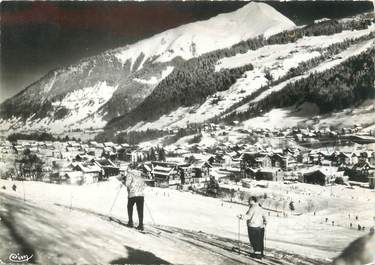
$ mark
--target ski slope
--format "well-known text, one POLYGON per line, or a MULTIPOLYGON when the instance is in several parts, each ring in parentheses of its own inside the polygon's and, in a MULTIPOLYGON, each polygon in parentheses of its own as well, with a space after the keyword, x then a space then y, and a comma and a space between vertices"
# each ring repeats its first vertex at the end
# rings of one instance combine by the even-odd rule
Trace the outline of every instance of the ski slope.
MULTIPOLYGON (((269 189, 254 188, 253 192, 261 194, 266 193, 273 196, 293 199, 296 203, 297 210, 304 212, 305 202, 310 199, 314 200, 317 213, 315 217, 312 213, 299 216, 278 217, 272 211, 267 228, 267 247, 282 250, 315 259, 330 259, 338 254, 349 242, 365 233, 349 229, 347 217, 348 213, 357 214, 361 225, 368 227, 374 224, 372 218, 375 210, 374 206, 375 198, 370 190, 360 189, 348 190, 343 186, 325 187, 303 184, 296 184, 296 189, 291 189, 291 186, 271 182, 269 189), (336 221, 336 226, 324 222, 325 217, 336 221), (301 200, 301 205, 297 202, 301 200)), ((238 231, 236 215, 247 210, 245 206, 224 202, 219 199, 204 197, 187 192, 154 188, 146 188, 145 225, 160 225, 202 232, 236 240, 238 231)), ((0 180, 0 186, 4 185, 9 188, 2 192, 43 205, 49 205, 57 203, 69 207, 76 207, 107 215, 120 187, 116 180, 84 186, 72 186, 49 184, 37 182, 16 182, 18 188, 17 192, 10 191, 11 181, 0 180)), ((115 217, 126 219, 126 207, 127 195, 126 190, 122 188, 111 213, 115 217)), ((248 242, 245 223, 241 223, 241 241, 248 242)))

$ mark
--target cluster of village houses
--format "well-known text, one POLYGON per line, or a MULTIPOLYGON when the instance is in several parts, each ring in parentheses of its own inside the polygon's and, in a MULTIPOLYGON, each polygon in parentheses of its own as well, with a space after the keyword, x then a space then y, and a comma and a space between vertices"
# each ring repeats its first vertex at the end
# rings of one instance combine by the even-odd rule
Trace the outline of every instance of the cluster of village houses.
POLYGON ((220 146, 213 153, 193 152, 172 145, 164 148, 160 147, 147 147, 131 146, 127 144, 118 144, 110 142, 100 143, 93 141, 85 143, 75 141, 59 142, 46 141, 42 142, 27 140, 19 140, 13 143, 3 139, 0 143, 0 154, 14 166, 11 172, 2 172, 2 177, 6 177, 45 181, 55 183, 86 184, 107 180, 110 176, 125 174, 129 163, 135 163, 140 164, 149 184, 160 187, 178 187, 187 186, 197 183, 204 183, 213 177, 218 181, 228 179, 239 182, 243 179, 249 179, 290 182, 295 181, 323 185, 335 183, 342 184, 351 183, 361 183, 373 189, 375 185, 375 151, 348 152, 313 150, 294 148, 275 149, 258 145, 252 145, 220 146), (37 156, 39 160, 31 162, 25 158, 25 150, 37 156), (160 153, 154 151, 162 148, 165 157, 161 157, 160 153), (9 158, 14 156, 14 160, 9 158))

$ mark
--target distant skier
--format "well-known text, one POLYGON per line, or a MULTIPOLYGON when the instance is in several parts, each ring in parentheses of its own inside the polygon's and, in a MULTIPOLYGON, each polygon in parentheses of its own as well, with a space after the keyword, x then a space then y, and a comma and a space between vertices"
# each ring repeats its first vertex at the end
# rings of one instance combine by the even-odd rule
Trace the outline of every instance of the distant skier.
POLYGON ((128 202, 127 206, 128 216, 128 227, 134 227, 133 218, 133 210, 134 204, 136 204, 139 223, 136 229, 143 231, 144 229, 143 220, 144 200, 144 196, 145 182, 142 175, 142 172, 138 170, 133 167, 127 173, 125 183, 128 193, 128 202))
POLYGON ((260 206, 256 197, 252 196, 249 200, 249 209, 244 217, 247 221, 248 232, 249 240, 254 251, 255 258, 261 259, 264 255, 264 241, 265 227, 267 223, 266 219, 266 215, 264 211, 260 206))
POLYGON ((12 187, 13 191, 16 191, 17 189, 17 188, 16 184, 13 184, 12 187))

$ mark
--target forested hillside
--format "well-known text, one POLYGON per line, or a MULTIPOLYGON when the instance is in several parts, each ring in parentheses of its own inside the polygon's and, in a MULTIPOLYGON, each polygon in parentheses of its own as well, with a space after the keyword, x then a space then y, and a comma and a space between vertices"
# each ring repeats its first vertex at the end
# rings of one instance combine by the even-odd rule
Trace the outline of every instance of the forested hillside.
MULTIPOLYGON (((238 43, 227 49, 223 49, 208 53, 200 57, 191 59, 175 68, 173 72, 166 78, 160 82, 150 95, 136 108, 128 114, 115 119, 108 123, 107 129, 122 129, 130 127, 140 121, 146 122, 155 120, 162 116, 167 114, 180 107, 192 106, 195 104, 201 104, 205 101, 207 97, 219 91, 223 91, 227 90, 246 72, 253 69, 251 62, 243 66, 215 71, 215 66, 220 59, 245 53, 250 50, 255 50, 268 45, 292 43, 304 37, 315 36, 332 35, 350 29, 358 30, 365 29, 373 22, 373 16, 363 16, 357 20, 340 21, 330 20, 312 24, 304 27, 282 32, 266 39, 262 36, 238 43)), ((302 63, 297 67, 292 69, 284 76, 276 80, 270 80, 269 86, 264 86, 249 97, 244 98, 242 103, 248 101, 266 90, 270 85, 274 85, 282 82, 292 77, 297 76, 316 65, 330 56, 336 54, 355 42, 351 39, 340 43, 332 45, 326 49, 321 50, 322 56, 302 63)), ((357 41, 372 38, 372 35, 356 40, 357 41)))
POLYGON ((315 103, 320 109, 322 114, 333 111, 341 110, 345 108, 359 104, 365 100, 371 98, 375 98, 375 49, 373 48, 361 54, 353 57, 341 64, 337 66, 320 73, 314 73, 305 78, 299 80, 288 84, 280 91, 272 93, 261 101, 251 104, 247 111, 239 113, 234 111, 229 115, 225 117, 225 121, 230 122, 234 120, 246 120, 268 111, 274 108, 278 108, 301 104, 305 102, 315 103))

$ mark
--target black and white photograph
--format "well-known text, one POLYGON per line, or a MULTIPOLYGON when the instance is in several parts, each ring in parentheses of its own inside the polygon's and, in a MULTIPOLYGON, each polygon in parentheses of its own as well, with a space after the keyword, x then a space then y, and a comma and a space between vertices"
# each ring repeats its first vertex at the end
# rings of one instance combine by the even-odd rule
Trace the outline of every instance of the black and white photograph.
POLYGON ((82 264, 279 265, 375 265, 375 1, 322 0, 202 1, 0 1, 0 264, 82 264))

